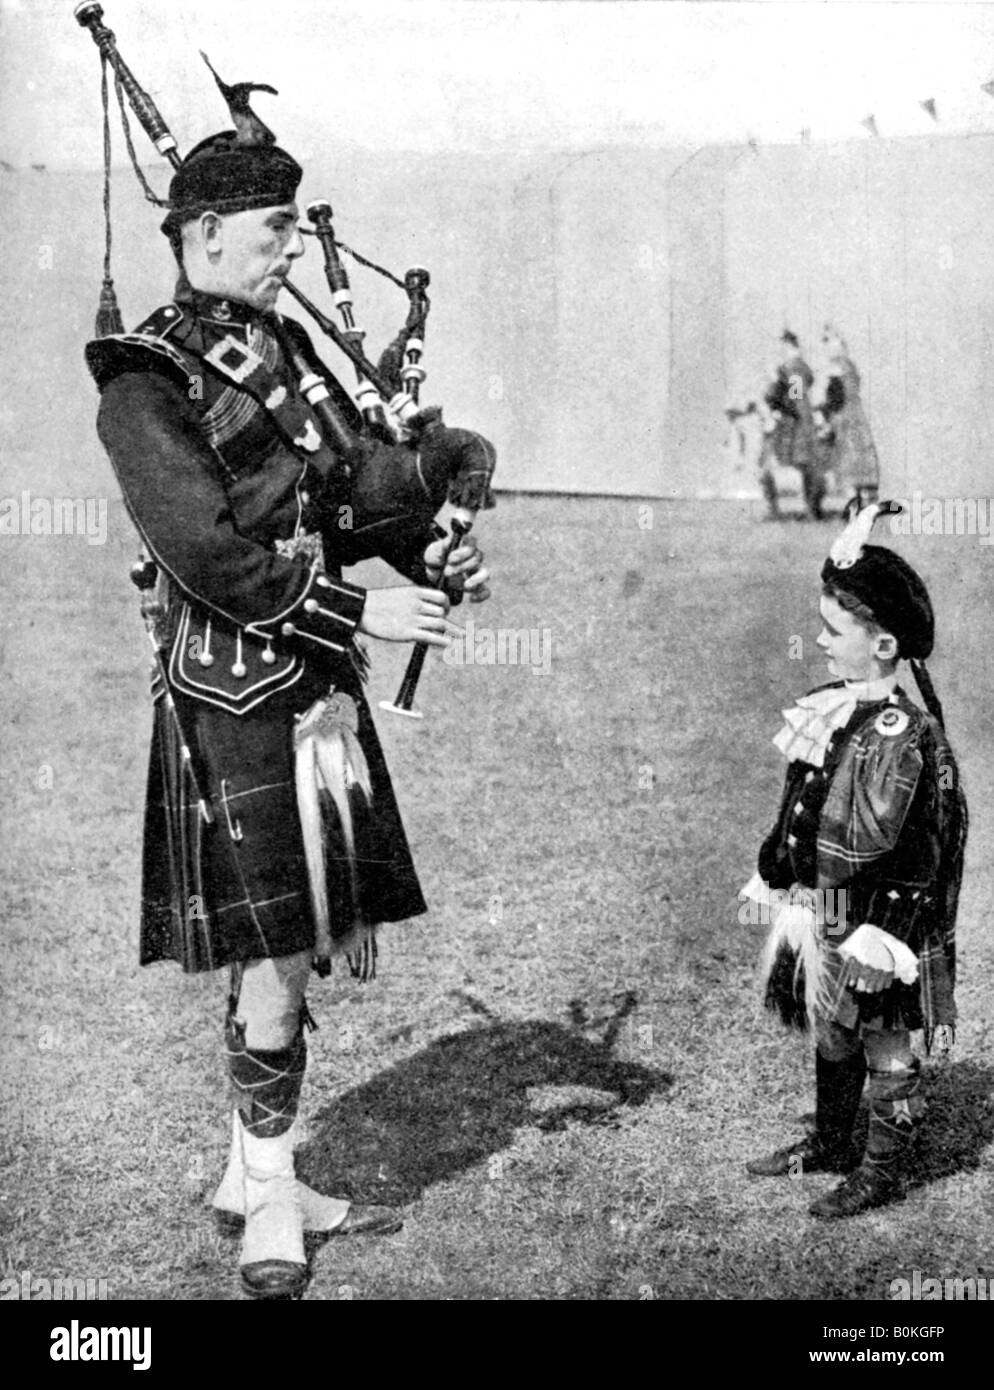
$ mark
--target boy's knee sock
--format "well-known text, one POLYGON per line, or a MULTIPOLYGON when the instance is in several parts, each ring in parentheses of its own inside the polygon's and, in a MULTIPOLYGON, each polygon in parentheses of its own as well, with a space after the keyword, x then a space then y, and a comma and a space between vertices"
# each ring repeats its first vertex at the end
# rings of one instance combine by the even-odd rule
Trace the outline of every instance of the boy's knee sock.
POLYGON ((892 1176, 911 1142, 916 1125, 925 1108, 920 1093, 921 1084, 919 1063, 915 1060, 912 1067, 904 1070, 871 1071, 869 1087, 870 1120, 863 1166, 881 1176, 892 1176))
POLYGON ((825 1148, 838 1150, 845 1148, 849 1142, 862 1094, 866 1073, 865 1058, 861 1050, 839 1060, 831 1060, 816 1050, 816 1137, 825 1148))

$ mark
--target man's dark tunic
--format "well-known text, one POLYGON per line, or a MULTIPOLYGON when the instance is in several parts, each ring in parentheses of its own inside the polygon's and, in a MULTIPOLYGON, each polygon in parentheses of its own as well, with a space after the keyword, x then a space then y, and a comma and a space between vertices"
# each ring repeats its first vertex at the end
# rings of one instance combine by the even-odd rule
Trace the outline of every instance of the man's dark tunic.
MULTIPOLYGON (((359 707, 359 736, 374 787, 371 805, 352 792, 358 878, 356 903, 344 847, 334 834, 326 847, 332 931, 345 937, 357 922, 397 921, 426 911, 382 754, 361 688, 354 637, 366 592, 341 579, 341 566, 377 552, 409 578, 426 583, 421 556, 433 533, 423 519, 377 544, 360 538, 351 524, 349 471, 325 443, 294 443, 259 401, 209 369, 203 355, 230 338, 249 347, 284 392, 287 406, 308 413, 286 354, 287 334, 298 357, 318 362, 300 325, 195 292, 154 314, 138 334, 92 344, 87 356, 102 393, 97 427, 122 487, 123 498, 168 591, 170 676, 198 776, 216 812, 212 827, 200 819, 172 717, 161 698, 156 702, 145 823, 141 962, 175 958, 188 971, 212 969, 236 960, 296 953, 314 945, 314 930, 294 782, 294 721, 333 688, 346 692, 359 707), (323 567, 316 563, 312 539, 323 541, 323 567), (279 552, 297 536, 298 554, 279 552)), ((336 382, 330 382, 336 402, 357 430, 360 419, 336 382)))

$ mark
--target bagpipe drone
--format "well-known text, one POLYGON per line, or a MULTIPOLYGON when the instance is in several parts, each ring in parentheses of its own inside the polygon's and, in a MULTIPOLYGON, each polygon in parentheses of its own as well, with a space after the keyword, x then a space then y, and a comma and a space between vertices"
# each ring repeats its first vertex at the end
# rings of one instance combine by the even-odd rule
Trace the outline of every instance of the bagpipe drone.
MULTIPOLYGON (((458 583, 446 584, 443 571, 449 554, 473 526, 477 510, 494 506, 490 485, 495 463, 494 448, 472 431, 445 429, 438 408, 421 409, 419 397, 425 374, 423 360, 430 277, 427 270, 413 266, 402 280, 336 239, 331 204, 319 198, 305 209, 312 227, 299 230, 316 238, 322 248, 326 279, 343 327, 339 327, 287 278, 283 286, 356 369, 355 400, 365 425, 361 437, 333 400, 326 381, 286 338, 282 339, 304 396, 351 477, 351 501, 355 539, 353 562, 375 552, 374 544, 364 553, 362 536, 379 543, 385 536, 434 519, 446 502, 452 506, 451 528, 437 582, 456 604, 462 599, 458 583), (409 307, 403 327, 375 366, 363 352, 364 331, 356 323, 351 288, 340 250, 405 290, 409 307), (411 448, 378 450, 367 445, 372 440, 411 448)), ((103 7, 94 0, 85 0, 73 10, 78 23, 90 33, 100 53, 104 140, 106 248, 96 331, 98 338, 125 332, 110 272, 110 139, 108 73, 111 68, 128 154, 147 200, 161 207, 169 204, 155 195, 138 165, 127 115, 128 105, 153 145, 176 172, 184 165, 175 140, 151 97, 141 86, 119 53, 114 33, 103 23, 103 7)), ((247 103, 252 91, 276 92, 269 86, 251 83, 225 84, 202 54, 229 108, 236 129, 235 138, 246 143, 275 143, 275 138, 247 103)), ((396 699, 380 706, 394 713, 420 718, 412 703, 428 645, 417 643, 396 699)), ((135 567, 131 576, 143 593, 143 610, 149 622, 151 576, 147 562, 135 567)))

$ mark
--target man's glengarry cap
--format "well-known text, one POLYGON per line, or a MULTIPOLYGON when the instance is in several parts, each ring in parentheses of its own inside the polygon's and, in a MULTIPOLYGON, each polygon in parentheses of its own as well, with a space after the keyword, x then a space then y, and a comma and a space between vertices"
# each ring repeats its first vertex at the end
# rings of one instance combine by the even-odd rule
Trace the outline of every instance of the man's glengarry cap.
POLYGON ((170 210, 161 228, 168 235, 209 209, 222 214, 285 204, 293 200, 303 175, 302 169, 288 153, 274 144, 246 145, 241 143, 235 131, 227 131, 207 138, 195 147, 186 157, 172 179, 169 191, 170 210))
POLYGON ((246 82, 229 85, 222 80, 203 53, 202 54, 230 111, 236 129, 209 136, 190 151, 173 177, 169 191, 169 212, 161 228, 170 237, 184 223, 210 210, 223 214, 285 204, 293 200, 304 172, 291 155, 276 145, 273 133, 252 110, 248 99, 255 90, 277 95, 276 90, 268 85, 246 82))
POLYGON ((867 607, 880 625, 897 639, 901 656, 907 659, 926 660, 931 653, 934 643, 934 613, 925 584, 915 570, 897 553, 885 547, 865 543, 877 515, 901 511, 894 503, 881 502, 872 504, 856 514, 833 546, 821 572, 822 582, 844 591, 867 607))

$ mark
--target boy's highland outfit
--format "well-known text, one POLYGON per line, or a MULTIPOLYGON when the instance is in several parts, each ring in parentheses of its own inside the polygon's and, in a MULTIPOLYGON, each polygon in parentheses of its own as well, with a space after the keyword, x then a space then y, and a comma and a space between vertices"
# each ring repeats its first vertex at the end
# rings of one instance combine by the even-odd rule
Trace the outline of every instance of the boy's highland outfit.
POLYGON ((934 622, 927 592, 918 575, 893 551, 862 543, 878 510, 876 504, 856 518, 822 570, 823 582, 833 591, 860 604, 897 640, 900 654, 910 661, 930 712, 924 712, 906 696, 894 674, 863 682, 840 681, 818 688, 785 712, 785 724, 774 741, 789 762, 778 821, 760 849, 758 873, 743 892, 770 905, 772 927, 764 953, 765 1002, 789 1026, 813 1029, 816 1043, 816 1121, 813 1136, 747 1166, 757 1176, 848 1170, 854 1124, 868 1071, 869 1130, 862 1160, 846 1182, 814 1204, 811 1213, 824 1217, 845 1216, 889 1200, 897 1191, 901 1162, 921 1111, 919 1065, 911 1052, 909 1032, 923 1030, 926 1050, 931 1050, 940 1029, 949 1037, 955 1021, 955 921, 967 822, 959 775, 924 663, 932 648, 934 622), (886 989, 853 988, 854 963, 866 961, 865 943, 886 947, 894 966, 886 989))

